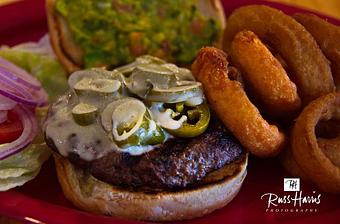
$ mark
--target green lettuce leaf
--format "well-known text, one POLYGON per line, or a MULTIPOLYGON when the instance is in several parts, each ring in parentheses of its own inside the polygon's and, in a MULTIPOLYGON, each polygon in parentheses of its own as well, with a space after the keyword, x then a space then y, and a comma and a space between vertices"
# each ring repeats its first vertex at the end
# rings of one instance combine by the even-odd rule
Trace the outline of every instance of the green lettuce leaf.
POLYGON ((49 157, 51 155, 51 151, 45 143, 33 143, 26 148, 22 151, 16 154, 5 159, 0 161, 0 191, 4 191, 14 187, 22 185, 28 181, 36 177, 39 172, 42 165, 49 157))
POLYGON ((5 191, 18 186, 22 186, 22 185, 36 177, 40 170, 40 167, 39 169, 29 172, 17 177, 9 177, 4 179, 0 178, 0 191, 5 191))
POLYGON ((47 160, 51 153, 51 150, 47 147, 46 143, 42 143, 38 144, 36 143, 30 145, 26 148, 20 152, 3 160, 0 161, 0 170, 8 169, 11 168, 26 169, 30 171, 31 171, 35 170, 41 166, 41 164, 47 160))

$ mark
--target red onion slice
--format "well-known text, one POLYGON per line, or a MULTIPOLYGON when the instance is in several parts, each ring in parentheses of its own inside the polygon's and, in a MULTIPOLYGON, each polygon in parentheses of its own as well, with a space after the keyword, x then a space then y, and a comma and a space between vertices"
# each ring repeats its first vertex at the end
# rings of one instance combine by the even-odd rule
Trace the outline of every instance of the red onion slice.
MULTIPOLYGON (((47 94, 44 89, 41 88, 41 89, 33 91, 26 88, 24 86, 20 85, 5 77, 0 75, 0 94, 13 100, 20 103, 35 107, 36 106, 43 106, 47 104, 48 95, 47 94)), ((0 69, 0 73, 1 75, 1 71, 0 69)))
POLYGON ((0 63, 1 75, 3 75, 10 79, 27 87, 30 88, 38 90, 42 87, 41 86, 38 80, 28 73, 23 69, 15 65, 9 61, 1 57, 0 58, 0 63))
POLYGON ((18 116, 23 126, 23 131, 20 137, 14 141, 10 143, 2 144, 0 146, 0 160, 4 159, 8 157, 21 151, 32 142, 38 131, 38 126, 37 121, 33 112, 29 109, 19 104, 12 110, 18 115, 18 116))
POLYGON ((6 121, 7 121, 7 119, 8 111, 6 110, 0 110, 0 124, 6 121))
POLYGON ((0 110, 10 110, 14 108, 17 103, 9 98, 6 97, 2 95, 0 95, 0 110))

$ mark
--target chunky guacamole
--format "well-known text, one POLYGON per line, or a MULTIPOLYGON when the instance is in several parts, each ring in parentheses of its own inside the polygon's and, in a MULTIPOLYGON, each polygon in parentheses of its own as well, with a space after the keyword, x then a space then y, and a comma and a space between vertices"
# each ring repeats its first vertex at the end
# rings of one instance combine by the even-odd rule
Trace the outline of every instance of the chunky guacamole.
POLYGON ((202 46, 209 45, 214 41, 221 30, 221 26, 218 22, 199 13, 196 6, 197 0, 145 0, 141 1, 127 0, 56 0, 56 11, 64 17, 68 24, 74 40, 83 49, 85 53, 83 61, 85 67, 91 67, 103 65, 110 65, 114 66, 131 62, 137 56, 144 54, 149 54, 164 58, 182 64, 190 63, 194 58, 197 52, 202 46))

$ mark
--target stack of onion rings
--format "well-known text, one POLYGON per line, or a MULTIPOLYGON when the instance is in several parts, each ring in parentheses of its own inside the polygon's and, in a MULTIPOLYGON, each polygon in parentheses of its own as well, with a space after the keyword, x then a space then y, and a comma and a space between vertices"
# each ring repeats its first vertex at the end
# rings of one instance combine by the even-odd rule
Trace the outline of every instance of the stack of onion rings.
POLYGON ((340 37, 340 28, 330 24, 314 16, 298 14, 294 16, 296 20, 278 10, 265 6, 252 5, 239 8, 230 15, 225 33, 224 50, 230 54, 227 61, 227 54, 216 48, 208 47, 201 49, 192 67, 193 74, 202 84, 208 100, 216 114, 245 147, 256 156, 263 157, 276 156, 283 147, 287 148, 279 155, 283 166, 292 174, 315 183, 322 189, 328 192, 340 193, 340 93, 336 93, 333 77, 338 86, 340 66, 340 45, 337 41, 340 37), (285 122, 286 133, 272 122, 278 118, 275 122, 281 123, 285 122), (237 68, 239 73, 229 67, 228 60, 237 68), (271 120, 266 120, 261 114, 268 116, 271 120), (331 61, 331 68, 327 59, 331 61))

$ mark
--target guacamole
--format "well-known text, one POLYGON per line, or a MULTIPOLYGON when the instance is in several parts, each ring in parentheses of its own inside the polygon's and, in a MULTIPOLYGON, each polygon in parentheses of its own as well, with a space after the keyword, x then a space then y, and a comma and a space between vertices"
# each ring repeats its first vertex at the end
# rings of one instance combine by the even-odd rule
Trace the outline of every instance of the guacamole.
POLYGON ((61 16, 65 18, 68 24, 74 40, 84 51, 83 63, 85 68, 106 65, 110 65, 115 66, 128 63, 132 61, 138 56, 144 54, 149 54, 163 58, 167 60, 181 64, 187 64, 191 62, 200 48, 207 45, 211 45, 221 31, 221 25, 215 20, 205 17, 200 13, 195 5, 198 0, 146 0, 140 1, 126 0, 56 0, 55 9, 61 16))

